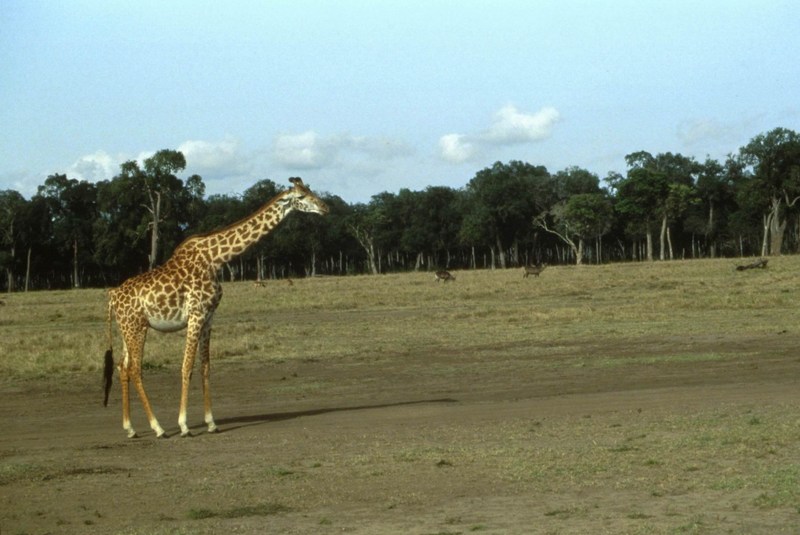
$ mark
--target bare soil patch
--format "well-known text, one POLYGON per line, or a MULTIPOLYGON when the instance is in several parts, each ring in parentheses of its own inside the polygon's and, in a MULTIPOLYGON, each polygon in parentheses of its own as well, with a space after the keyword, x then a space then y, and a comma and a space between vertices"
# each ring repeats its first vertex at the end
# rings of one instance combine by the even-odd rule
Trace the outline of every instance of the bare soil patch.
POLYGON ((646 336, 596 344, 579 340, 547 349, 486 347, 472 353, 454 354, 438 349, 394 356, 388 350, 368 358, 312 359, 262 363, 226 362, 215 367, 212 386, 220 434, 206 435, 202 421, 199 384, 191 391, 190 418, 195 436, 182 440, 177 432, 178 365, 147 371, 144 379, 158 416, 172 438, 155 440, 134 397, 133 422, 142 439, 125 439, 117 383, 108 408, 103 408, 99 374, 77 373, 51 380, 21 380, 0 385, 0 463, 0 530, 1 534, 86 533, 409 533, 798 533, 800 510, 796 490, 800 452, 800 333, 783 332, 752 336, 646 336))

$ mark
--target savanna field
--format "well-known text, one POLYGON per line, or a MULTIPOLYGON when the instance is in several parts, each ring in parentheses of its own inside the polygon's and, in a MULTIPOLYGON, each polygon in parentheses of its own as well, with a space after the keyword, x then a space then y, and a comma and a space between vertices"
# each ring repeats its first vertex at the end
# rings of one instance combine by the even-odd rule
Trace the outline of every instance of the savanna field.
MULTIPOLYGON (((0 533, 420 533, 800 533, 800 256, 772 257, 767 269, 735 271, 752 258, 549 267, 537 278, 522 279, 522 269, 453 272, 456 282, 436 283, 432 273, 277 280, 258 288, 251 282, 224 283, 224 298, 216 314, 211 344, 214 409, 221 434, 205 434, 198 372, 190 394, 189 421, 194 437, 180 439, 177 424, 183 333, 149 333, 145 351, 145 387, 169 439, 154 439, 134 391, 131 416, 141 438, 129 440, 122 429, 118 377, 108 407, 102 407, 102 357, 106 347, 105 292, 98 289, 8 294, 0 297, 0 411, 4 432, 0 438, 0 533)), ((120 359, 123 345, 115 327, 114 353, 120 359)))

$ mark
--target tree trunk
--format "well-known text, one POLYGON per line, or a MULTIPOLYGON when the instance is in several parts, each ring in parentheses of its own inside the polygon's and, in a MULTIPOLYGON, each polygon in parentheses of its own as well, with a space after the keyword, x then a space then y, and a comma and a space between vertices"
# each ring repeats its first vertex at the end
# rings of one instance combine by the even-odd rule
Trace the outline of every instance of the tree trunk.
POLYGON ((72 250, 73 248, 73 260, 72 258, 73 271, 72 276, 73 288, 80 288, 79 274, 78 263, 78 246, 77 239, 73 239, 72 250))
POLYGON ((762 219, 763 233, 762 239, 761 256, 769 256, 769 241, 768 243, 769 236, 770 220, 773 214, 769 213, 764 215, 762 219))
POLYGON ((24 291, 27 292, 29 288, 30 273, 31 263, 31 259, 32 247, 29 245, 27 255, 26 269, 25 280, 24 291))
POLYGON ((500 266, 504 270, 506 267, 506 258, 504 250, 501 243, 499 235, 497 235, 496 238, 497 247, 500 266))
POLYGON ((782 251, 782 245, 786 227, 786 220, 780 222, 780 209, 782 202, 779 197, 773 197, 772 202, 769 233, 770 231, 770 246, 769 255, 781 255, 782 251))
POLYGON ((369 267, 372 274, 379 274, 380 272, 377 264, 373 238, 369 232, 351 224, 350 229, 356 239, 365 251, 369 267))
POLYGON ((716 243, 713 238, 714 232, 714 203, 711 201, 709 209, 709 215, 706 232, 706 239, 709 249, 708 253, 711 259, 716 257, 716 243))
POLYGON ((672 260, 674 259, 672 242, 671 241, 671 235, 669 227, 667 227, 666 234, 668 247, 669 259, 672 260))
POLYGON ((646 228, 646 258, 649 262, 654 260, 653 255, 653 239, 652 232, 649 222, 646 228))
POLYGON ((423 263, 424 259, 424 255, 423 252, 419 252, 416 258, 414 270, 415 272, 419 271, 420 268, 423 263))
POLYGON ((13 269, 15 257, 15 250, 13 238, 14 234, 14 220, 12 219, 10 223, 10 227, 8 231, 8 235, 10 243, 10 261, 7 268, 7 289, 8 293, 14 292, 14 278, 13 269))
POLYGON ((151 232, 151 249, 149 259, 149 268, 154 269, 157 259, 159 236, 160 205, 161 203, 161 194, 158 190, 155 194, 155 201, 151 195, 151 211, 153 218, 151 232))
POLYGON ((8 286, 7 290, 9 294, 15 290, 15 282, 13 270, 13 266, 15 261, 15 249, 12 244, 10 251, 10 256, 11 260, 8 269, 7 267, 8 286))
POLYGON ((660 235, 660 248, 659 259, 664 262, 665 258, 666 237, 667 233, 667 217, 665 214, 662 218, 661 228, 660 235))

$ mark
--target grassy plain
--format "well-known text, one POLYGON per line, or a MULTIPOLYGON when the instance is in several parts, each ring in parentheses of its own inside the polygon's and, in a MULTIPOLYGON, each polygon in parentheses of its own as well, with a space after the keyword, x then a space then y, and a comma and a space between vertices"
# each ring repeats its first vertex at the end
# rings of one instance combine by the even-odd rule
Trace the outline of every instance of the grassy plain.
MULTIPOLYGON (((800 362, 799 256, 770 259, 769 269, 736 272, 737 259, 549 267, 539 278, 523 279, 521 269, 455 272, 455 283, 436 283, 430 273, 271 281, 263 289, 246 282, 224 284, 225 295, 215 318, 212 351, 221 435, 155 442, 151 437, 126 442, 118 421, 119 393, 105 413, 89 411, 87 403, 99 404, 101 359, 106 343, 104 291, 82 290, 6 295, 0 308, 0 372, 5 400, 5 436, 0 439, 0 529, 3 533, 80 532, 88 526, 96 533, 211 533, 227 531, 289 533, 717 533, 795 533, 800 522, 800 362), (67 406, 84 414, 70 430, 44 425, 62 443, 56 448, 38 439, 42 432, 11 415, 10 403, 34 399, 67 406), (123 477, 141 505, 120 517, 99 497, 113 493, 123 477), (140 465, 143 455, 162 466, 159 476, 140 465), (46 505, 53 491, 61 497, 58 505, 46 505)), ((146 344, 146 383, 163 424, 174 426, 183 335, 153 333, 146 344)), ((189 417, 201 433, 197 389, 189 417)), ((134 422, 141 434, 148 433, 139 413, 134 422)), ((115 351, 121 356, 121 342, 115 329, 115 351)))
MULTIPOLYGON (((692 336, 761 335, 794 329, 800 318, 796 300, 800 284, 800 257, 774 258, 768 270, 735 271, 736 260, 720 260, 549 267, 540 278, 523 279, 519 269, 456 272, 457 282, 435 284, 432 273, 416 273, 295 280, 293 285, 273 280, 263 289, 246 282, 224 284, 224 298, 215 318, 212 351, 214 363, 292 359, 381 359, 434 350, 477 355, 529 355, 573 343, 618 344, 628 338, 674 335, 676 344, 675 355, 639 355, 636 359, 708 359, 725 358, 714 353, 687 355, 680 350, 680 341, 692 336)), ((106 344, 105 291, 93 289, 10 294, 0 310, 0 355, 0 374, 6 378, 30 378, 99 370, 106 344)), ((150 367, 174 366, 181 355, 183 335, 150 332, 145 359, 150 367)), ((589 355, 575 355, 570 363, 559 361, 557 365, 609 366, 622 365, 626 362, 610 355, 598 360, 589 355)), ((121 355, 121 342, 115 327, 115 346, 121 355)))

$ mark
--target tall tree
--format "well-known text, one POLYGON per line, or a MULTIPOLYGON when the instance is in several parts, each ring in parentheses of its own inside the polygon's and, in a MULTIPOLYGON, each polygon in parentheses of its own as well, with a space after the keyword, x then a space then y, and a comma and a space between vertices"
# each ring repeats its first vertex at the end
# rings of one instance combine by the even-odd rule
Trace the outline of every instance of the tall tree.
POLYGON ((626 178, 612 185, 617 191, 618 199, 617 210, 631 216, 643 223, 647 241, 647 260, 653 260, 653 226, 660 222, 660 259, 665 260, 668 249, 670 258, 673 256, 669 226, 671 220, 682 213, 694 200, 694 176, 697 171, 697 166, 693 159, 678 154, 664 153, 653 156, 644 150, 626 155, 625 159, 629 169, 626 178))
POLYGON ((753 192, 759 193, 765 207, 764 224, 765 233, 761 254, 780 255, 782 251, 785 231, 787 226, 787 210, 793 207, 800 198, 800 134, 785 128, 777 128, 757 136, 740 149, 740 156, 749 169, 751 175, 756 184, 753 192))
POLYGON ((605 195, 602 195, 598 176, 585 169, 575 166, 571 166, 553 175, 554 204, 533 219, 534 226, 556 236, 569 247, 578 265, 582 264, 584 256, 584 243, 587 238, 599 237, 598 232, 601 226, 596 219, 601 218, 605 221, 610 216, 605 210, 606 206, 610 209, 610 203, 605 202, 605 195))
POLYGON ((366 255, 368 267, 372 274, 379 274, 375 242, 375 236, 382 218, 382 215, 364 204, 358 204, 353 207, 353 210, 348 219, 347 227, 350 232, 359 243, 366 255))
POLYGON ((517 249, 518 241, 530 228, 532 218, 550 205, 553 197, 551 178, 545 167, 532 165, 518 161, 512 161, 507 164, 497 162, 491 167, 479 171, 467 186, 468 204, 464 217, 463 238, 472 241, 482 241, 492 249, 493 257, 496 251, 501 268, 507 267, 506 250, 511 250, 517 262, 517 249))
POLYGON ((610 230, 613 213, 613 206, 605 193, 578 193, 552 207, 547 214, 543 214, 534 219, 534 224, 546 231, 557 236, 570 247, 577 265, 583 264, 586 239, 596 239, 598 244, 596 253, 599 259, 601 253, 599 245, 602 236, 610 230), (553 218, 553 227, 548 222, 549 218, 553 218))
POLYGON ((114 278, 126 277, 141 271, 141 257, 145 259, 148 270, 170 252, 185 236, 191 221, 190 208, 192 201, 202 189, 202 181, 195 177, 188 187, 174 174, 185 167, 185 159, 179 151, 161 150, 151 157, 146 159, 142 168, 136 161, 125 162, 120 167, 120 173, 110 181, 98 183, 98 207, 100 214, 93 227, 97 246, 95 257, 100 264, 114 268, 117 273, 114 278), (143 254, 141 242, 145 235, 149 235, 149 253, 143 254))
POLYGON ((653 228, 658 218, 656 208, 666 189, 666 178, 660 173, 641 167, 629 168, 627 175, 611 174, 607 179, 614 191, 617 199, 616 210, 621 214, 629 218, 630 222, 643 230, 646 242, 646 257, 648 261, 653 261, 653 228))
POLYGON ((72 287, 77 288, 81 287, 80 266, 91 261, 91 252, 93 241, 92 225, 97 216, 97 189, 94 184, 76 179, 69 179, 64 174, 56 174, 48 176, 43 185, 38 188, 38 195, 45 200, 51 211, 54 245, 65 257, 71 258, 70 278, 72 287))
POLYGON ((686 223, 687 228, 694 234, 703 235, 709 256, 713 258, 717 256, 720 238, 724 229, 724 225, 733 203, 733 185, 730 174, 726 173, 726 168, 715 159, 708 158, 699 167, 695 189, 698 198, 697 209, 693 209, 686 223))
POLYGON ((102 181, 97 184, 99 217, 95 220, 93 230, 95 245, 95 261, 104 268, 111 278, 110 284, 114 284, 118 281, 140 272, 149 266, 145 237, 148 230, 148 217, 143 211, 143 206, 148 201, 142 185, 141 177, 131 175, 129 168, 109 181, 102 181))
MULTIPOLYGON (((37 195, 24 205, 21 215, 19 233, 20 240, 27 252, 25 266, 24 291, 28 291, 32 284, 33 271, 37 265, 41 268, 51 266, 56 256, 52 252, 52 241, 53 229, 51 212, 45 199, 37 195), (36 257, 32 256, 36 250, 36 257)), ((47 280, 43 282, 51 282, 47 280)))
MULTIPOLYGON (((186 168, 186 161, 184 156, 181 152, 172 150, 160 150, 151 157, 144 160, 144 172, 141 176, 148 196, 148 203, 145 207, 151 215, 150 229, 151 233, 151 245, 149 259, 149 266, 151 270, 157 263, 160 238, 159 228, 164 219, 162 212, 162 202, 166 200, 166 209, 172 208, 177 212, 181 203, 177 200, 188 200, 184 198, 183 184, 174 174, 186 168)), ((127 162, 133 166, 132 170, 134 174, 139 170, 135 162, 127 162)))
POLYGON ((0 267, 6 271, 7 291, 11 292, 15 290, 15 283, 16 279, 15 272, 17 261, 17 253, 20 229, 20 218, 26 204, 25 200, 18 192, 11 190, 0 191, 0 247, 0 267))
POLYGON ((430 186, 418 196, 418 202, 412 214, 412 224, 415 231, 424 241, 425 250, 429 251, 436 263, 440 264, 446 269, 450 269, 451 257, 450 251, 458 242, 458 235, 462 222, 463 215, 460 210, 459 192, 449 187, 437 186, 430 186), (441 252, 445 257, 443 262, 439 258, 441 252))

